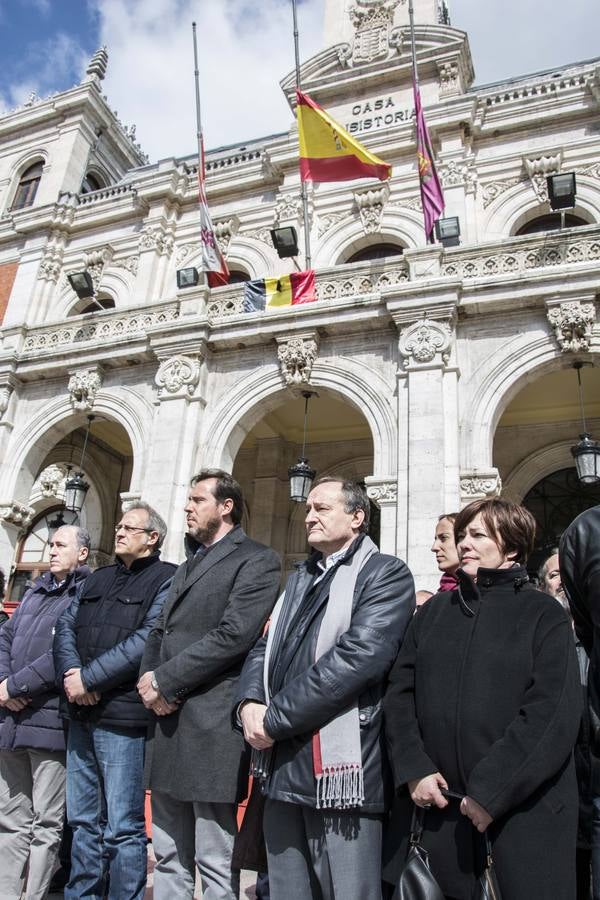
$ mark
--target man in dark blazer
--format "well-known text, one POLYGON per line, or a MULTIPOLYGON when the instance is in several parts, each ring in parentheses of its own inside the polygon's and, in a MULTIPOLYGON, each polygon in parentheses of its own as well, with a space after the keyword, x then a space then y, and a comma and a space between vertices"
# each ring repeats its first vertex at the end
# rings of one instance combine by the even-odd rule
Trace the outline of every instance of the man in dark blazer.
POLYGON ((247 537, 240 527, 243 509, 242 490, 230 474, 217 469, 205 469, 192 479, 186 511, 188 532, 185 539, 187 560, 177 570, 160 619, 149 637, 142 662, 138 690, 146 707, 157 715, 149 756, 149 786, 152 792, 153 844, 157 862, 154 873, 154 898, 158 900, 194 898, 195 862, 200 870, 204 900, 238 900, 239 873, 232 872, 231 859, 236 828, 236 805, 247 790, 248 764, 242 736, 232 729, 231 713, 237 680, 246 656, 263 629, 276 599, 280 574, 279 558, 273 551, 247 537))

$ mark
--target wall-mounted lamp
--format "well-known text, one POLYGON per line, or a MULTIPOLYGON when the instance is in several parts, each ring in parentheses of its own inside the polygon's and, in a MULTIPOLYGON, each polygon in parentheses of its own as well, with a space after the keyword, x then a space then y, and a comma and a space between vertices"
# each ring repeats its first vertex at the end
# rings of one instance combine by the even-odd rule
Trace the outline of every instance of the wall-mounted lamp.
POLYGON ((436 221, 435 228, 437 240, 445 247, 449 247, 458 246, 460 242, 460 226, 458 216, 441 218, 436 221))
POLYGON ((80 299, 94 298, 94 286, 91 274, 88 270, 82 270, 84 271, 68 274, 68 280, 72 288, 80 299))
POLYGON ((574 172, 551 175, 547 177, 547 184, 549 203, 552 210, 563 210, 575 207, 576 187, 576 176, 574 172))
POLYGON ((583 395, 583 389, 580 372, 584 363, 577 361, 573 363, 573 367, 577 372, 582 428, 579 442, 570 449, 574 459, 579 481, 583 484, 595 484, 600 482, 600 442, 593 441, 587 431, 584 408, 583 395))
POLYGON ((184 289, 198 285, 200 278, 199 270, 194 267, 189 267, 183 269, 177 270, 176 277, 177 275, 177 285, 178 289, 184 289))
POLYGON ((299 250, 297 233, 295 228, 290 225, 285 227, 275 228, 270 231, 272 241, 279 258, 286 258, 298 256, 299 250))
POLYGON ((308 404, 311 397, 318 396, 316 392, 307 390, 302 392, 305 401, 302 451, 301 456, 296 464, 288 469, 288 476, 290 484, 290 496, 293 501, 301 503, 305 502, 310 491, 311 486, 316 474, 315 470, 311 468, 305 456, 308 404))

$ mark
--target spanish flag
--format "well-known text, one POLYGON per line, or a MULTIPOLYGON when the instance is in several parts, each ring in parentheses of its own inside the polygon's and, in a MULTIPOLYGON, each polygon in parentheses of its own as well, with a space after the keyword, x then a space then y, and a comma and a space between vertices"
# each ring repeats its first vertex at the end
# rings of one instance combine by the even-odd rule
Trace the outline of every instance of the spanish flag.
POLYGON ((323 109, 307 95, 297 90, 297 112, 300 152, 300 172, 302 181, 333 182, 375 177, 383 181, 391 176, 391 166, 370 152, 356 140, 323 109))
POLYGON ((296 272, 276 278, 268 278, 246 282, 244 292, 244 310, 247 312, 308 303, 316 300, 314 270, 296 272))

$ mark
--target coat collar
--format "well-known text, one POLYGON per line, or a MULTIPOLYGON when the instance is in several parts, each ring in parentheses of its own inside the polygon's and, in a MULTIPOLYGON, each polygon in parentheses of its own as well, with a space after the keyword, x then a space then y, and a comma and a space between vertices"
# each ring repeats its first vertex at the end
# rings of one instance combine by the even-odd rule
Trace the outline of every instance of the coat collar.
POLYGON ((236 526, 215 544, 211 546, 208 552, 195 563, 193 559, 194 553, 189 552, 195 546, 196 550, 200 545, 190 535, 186 535, 186 554, 189 560, 184 566, 185 575, 183 585, 185 591, 211 568, 231 553, 247 538, 240 526, 236 526))
POLYGON ((160 551, 156 551, 150 555, 141 557, 133 561, 130 567, 127 567, 118 556, 115 556, 116 563, 120 571, 126 572, 132 575, 136 574, 160 560, 160 551))
POLYGON ((529 581, 529 577, 526 568, 518 564, 507 569, 495 569, 479 568, 477 583, 465 572, 459 568, 456 574, 458 582, 457 588, 459 601, 462 610, 468 615, 473 615, 477 604, 481 602, 484 595, 491 590, 500 591, 507 593, 515 593, 522 589, 529 581))

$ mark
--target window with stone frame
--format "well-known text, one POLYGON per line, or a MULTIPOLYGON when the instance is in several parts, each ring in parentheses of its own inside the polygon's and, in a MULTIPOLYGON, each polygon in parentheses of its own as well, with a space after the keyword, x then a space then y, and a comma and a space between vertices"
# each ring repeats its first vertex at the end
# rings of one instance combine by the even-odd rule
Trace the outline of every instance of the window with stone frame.
POLYGON ((26 169, 22 174, 19 180, 11 208, 11 210, 23 209, 32 205, 34 201, 42 175, 43 167, 43 161, 38 161, 26 169))

